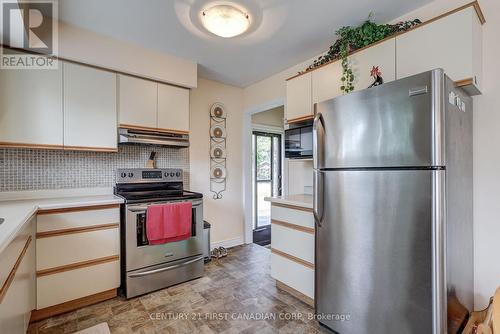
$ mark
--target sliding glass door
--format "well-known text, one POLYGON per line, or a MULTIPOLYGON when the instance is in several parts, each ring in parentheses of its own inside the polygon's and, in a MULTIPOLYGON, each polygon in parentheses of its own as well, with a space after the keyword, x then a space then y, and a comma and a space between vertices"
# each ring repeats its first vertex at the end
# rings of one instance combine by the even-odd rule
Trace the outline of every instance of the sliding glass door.
POLYGON ((255 211, 254 230, 269 226, 271 222, 271 211, 270 202, 263 201, 265 197, 277 196, 281 195, 281 134, 258 132, 253 132, 254 164, 254 207, 255 211))

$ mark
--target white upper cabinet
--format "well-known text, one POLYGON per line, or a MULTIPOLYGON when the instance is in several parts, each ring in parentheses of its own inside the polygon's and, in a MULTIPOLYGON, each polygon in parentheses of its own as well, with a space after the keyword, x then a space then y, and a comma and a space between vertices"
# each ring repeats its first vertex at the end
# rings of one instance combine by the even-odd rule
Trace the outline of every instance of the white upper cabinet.
POLYGON ((9 146, 52 147, 62 147, 63 143, 63 101, 62 97, 63 73, 61 63, 58 69, 28 70, 10 70, 0 69, 0 145, 9 146))
POLYGON ((120 125, 125 125, 152 128, 157 128, 157 104, 158 92, 157 83, 152 81, 137 78, 124 75, 119 75, 119 121, 120 125))
MULTIPOLYGON (((396 60, 395 39, 390 39, 383 42, 355 53, 348 58, 352 70, 354 75, 354 91, 368 88, 375 81, 371 74, 372 66, 378 66, 385 83, 395 80, 395 70, 396 60)), ((341 59, 328 65, 322 67, 312 72, 313 104, 337 97, 342 95, 341 87, 342 83, 341 79, 342 75, 341 59)))
POLYGON ((312 86, 311 73, 307 73, 287 81, 286 84, 286 95, 285 118, 288 121, 292 121, 302 117, 313 116, 312 93, 312 86))
POLYGON ((189 90, 187 89, 162 84, 158 84, 158 128, 185 132, 189 132, 189 90))
POLYGON ((317 103, 333 98, 342 94, 341 89, 340 91, 341 83, 342 69, 340 60, 332 63, 322 67, 312 72, 312 104, 317 103))
POLYGON ((349 60, 355 77, 354 82, 355 91, 368 88, 376 79, 370 75, 374 66, 378 68, 385 83, 396 80, 396 46, 395 39, 392 38, 385 41, 355 53, 349 57, 349 60))
POLYGON ((443 68, 446 74, 461 86, 467 85, 470 92, 478 94, 481 86, 482 58, 482 30, 481 23, 473 6, 467 8, 417 28, 396 38, 397 50, 397 79, 402 78, 437 68, 443 68))
POLYGON ((85 66, 64 62, 64 147, 70 149, 88 149, 112 151, 117 151, 117 119, 116 96, 116 74, 114 73, 85 66))

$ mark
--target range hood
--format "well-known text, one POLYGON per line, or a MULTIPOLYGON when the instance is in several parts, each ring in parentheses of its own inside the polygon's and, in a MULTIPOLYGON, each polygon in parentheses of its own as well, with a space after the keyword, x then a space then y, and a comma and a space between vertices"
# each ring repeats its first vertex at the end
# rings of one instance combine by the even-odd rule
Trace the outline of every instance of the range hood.
POLYGON ((123 128, 119 128, 119 143, 122 144, 135 143, 144 144, 161 145, 173 147, 189 147, 189 135, 166 131, 144 130, 123 128))

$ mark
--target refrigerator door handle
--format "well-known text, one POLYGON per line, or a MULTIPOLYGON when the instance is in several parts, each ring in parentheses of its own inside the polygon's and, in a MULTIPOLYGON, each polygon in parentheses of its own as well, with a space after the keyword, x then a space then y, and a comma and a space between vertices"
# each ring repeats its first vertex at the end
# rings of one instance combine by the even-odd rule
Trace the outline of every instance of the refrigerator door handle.
POLYGON ((318 227, 321 227, 323 219, 324 211, 324 172, 314 169, 313 187, 314 191, 313 198, 313 213, 315 221, 318 227))
POLYGON ((324 211, 323 202, 324 204, 324 177, 323 172, 319 169, 324 167, 324 121, 321 113, 316 113, 313 124, 313 166, 314 170, 313 189, 313 213, 317 226, 321 227, 324 211))
POLYGON ((317 113, 314 119, 313 126, 313 169, 319 169, 324 168, 324 138, 325 134, 324 121, 321 113, 317 113))

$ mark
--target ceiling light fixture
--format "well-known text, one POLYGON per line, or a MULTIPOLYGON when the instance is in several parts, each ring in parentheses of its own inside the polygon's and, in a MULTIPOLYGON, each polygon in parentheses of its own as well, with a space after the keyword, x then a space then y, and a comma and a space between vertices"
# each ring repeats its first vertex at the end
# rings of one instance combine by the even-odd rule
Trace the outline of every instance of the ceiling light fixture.
POLYGON ((205 28, 212 33, 221 37, 228 38, 240 35, 246 31, 250 25, 250 16, 234 6, 228 5, 217 5, 202 11, 202 22, 205 28))

